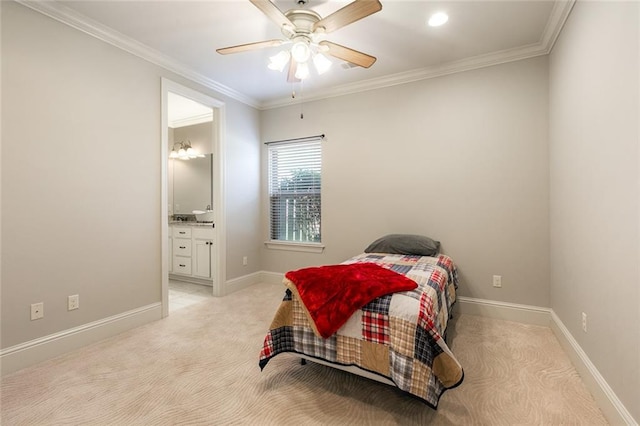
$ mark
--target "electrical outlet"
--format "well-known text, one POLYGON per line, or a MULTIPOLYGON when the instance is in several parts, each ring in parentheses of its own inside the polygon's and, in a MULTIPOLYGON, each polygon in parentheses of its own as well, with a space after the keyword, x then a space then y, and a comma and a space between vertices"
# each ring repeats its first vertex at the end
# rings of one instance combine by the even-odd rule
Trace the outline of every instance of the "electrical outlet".
POLYGON ((585 333, 587 332, 587 314, 583 312, 582 313, 582 328, 585 333))
POLYGON ((244 256, 242 262, 243 260, 243 266, 246 266, 248 264, 248 260, 247 256, 244 256))
POLYGON ((43 318, 44 314, 44 309, 43 302, 41 302, 37 303, 31 304, 31 320, 35 320, 43 318))
POLYGON ((68 296, 68 311, 74 310, 79 308, 79 295, 75 294, 77 295, 72 295, 68 296))
POLYGON ((501 276, 499 275, 493 275, 493 287, 500 288, 502 287, 501 280, 501 276))

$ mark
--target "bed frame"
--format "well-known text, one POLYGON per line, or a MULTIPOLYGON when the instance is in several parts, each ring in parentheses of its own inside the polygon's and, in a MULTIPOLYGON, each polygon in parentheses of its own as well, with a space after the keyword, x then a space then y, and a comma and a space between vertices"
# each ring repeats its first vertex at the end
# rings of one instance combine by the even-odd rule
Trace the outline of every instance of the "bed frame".
POLYGON ((307 361, 340 370, 382 383, 395 387, 397 386, 394 382, 389 379, 379 375, 362 369, 356 366, 350 365, 344 365, 331 363, 320 359, 305 355, 306 354, 295 353, 296 356, 300 358, 301 365, 305 365, 307 361))

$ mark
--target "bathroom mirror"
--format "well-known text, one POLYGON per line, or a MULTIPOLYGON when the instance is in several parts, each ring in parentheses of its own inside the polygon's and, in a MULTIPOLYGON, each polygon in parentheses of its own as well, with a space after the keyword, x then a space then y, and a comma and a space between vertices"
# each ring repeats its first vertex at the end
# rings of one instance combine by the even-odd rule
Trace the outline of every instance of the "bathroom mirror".
POLYGON ((170 92, 168 98, 168 139, 169 145, 168 184, 168 212, 170 216, 181 215, 192 215, 194 210, 205 210, 213 208, 213 155, 211 151, 213 144, 214 126, 212 108, 170 92), (194 151, 191 157, 187 156, 184 149, 189 148, 194 151))
POLYGON ((192 214, 193 210, 202 210, 211 209, 212 203, 212 154, 207 154, 201 158, 193 158, 189 160, 172 159, 169 161, 173 163, 173 212, 169 212, 175 215, 192 214))

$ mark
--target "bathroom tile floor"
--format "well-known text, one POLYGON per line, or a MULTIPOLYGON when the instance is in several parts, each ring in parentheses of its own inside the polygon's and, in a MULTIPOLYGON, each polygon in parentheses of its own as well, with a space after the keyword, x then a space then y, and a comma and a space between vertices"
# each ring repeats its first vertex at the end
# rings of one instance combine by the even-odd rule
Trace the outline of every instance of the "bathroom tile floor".
POLYGON ((172 312, 184 308, 212 297, 212 287, 173 280, 169 279, 169 311, 172 312))

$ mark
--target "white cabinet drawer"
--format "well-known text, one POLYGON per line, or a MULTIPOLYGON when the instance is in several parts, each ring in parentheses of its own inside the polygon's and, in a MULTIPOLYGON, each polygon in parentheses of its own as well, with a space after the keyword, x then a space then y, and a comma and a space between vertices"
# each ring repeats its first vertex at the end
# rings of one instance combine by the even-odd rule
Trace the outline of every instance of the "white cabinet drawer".
POLYGON ((191 275, 191 269, 192 271, 191 262, 191 258, 189 257, 175 256, 174 254, 173 261, 173 273, 177 273, 182 274, 191 275))
POLYGON ((173 245, 172 247, 173 255, 182 256, 187 256, 187 257, 191 256, 192 248, 192 240, 183 238, 173 238, 173 245))
POLYGON ((175 238, 191 238, 192 236, 192 228, 190 227, 178 227, 174 226, 172 236, 175 238))

